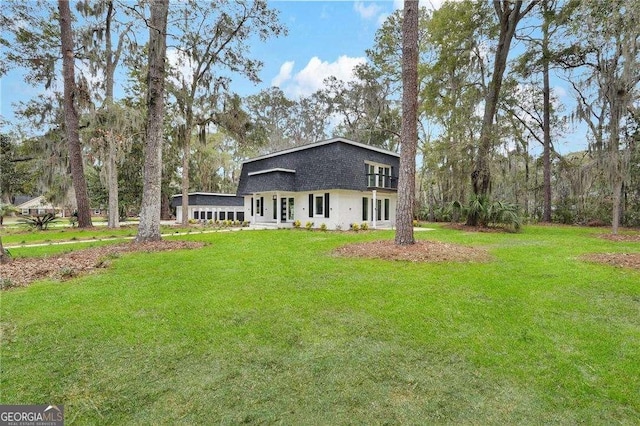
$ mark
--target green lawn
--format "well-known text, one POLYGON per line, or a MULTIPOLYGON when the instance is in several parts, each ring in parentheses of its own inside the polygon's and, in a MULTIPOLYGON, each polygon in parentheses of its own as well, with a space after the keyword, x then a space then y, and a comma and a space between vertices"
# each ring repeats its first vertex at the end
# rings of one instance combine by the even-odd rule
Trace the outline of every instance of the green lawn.
POLYGON ((126 254, 115 260, 111 269, 62 283, 46 282, 2 293, 1 403, 63 403, 68 424, 400 424, 577 424, 638 424, 640 420, 640 272, 583 262, 577 256, 591 252, 640 252, 639 243, 616 243, 593 237, 599 230, 564 227, 526 227, 521 234, 468 233, 439 228, 433 231, 416 233, 416 237, 488 248, 494 260, 487 263, 418 264, 334 257, 331 249, 350 242, 394 237, 392 232, 345 233, 294 231, 246 231, 192 235, 179 238, 209 242, 203 249, 172 252, 126 254))
MULTIPOLYGON (((104 227, 95 227, 87 229, 82 229, 67 227, 54 227, 44 231, 32 230, 25 225, 20 226, 2 228, 2 240, 4 245, 9 246, 13 246, 54 243, 62 241, 94 241, 104 239, 135 237, 137 230, 137 225, 126 225, 116 229, 111 229, 104 227)), ((161 232, 165 233, 182 232, 186 230, 173 227, 163 226, 161 232)))

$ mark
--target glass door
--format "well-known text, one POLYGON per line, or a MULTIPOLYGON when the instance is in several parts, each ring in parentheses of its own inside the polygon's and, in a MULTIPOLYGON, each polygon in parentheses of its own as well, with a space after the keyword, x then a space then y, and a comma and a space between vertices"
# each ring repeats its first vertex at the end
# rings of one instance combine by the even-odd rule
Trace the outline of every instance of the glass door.
POLYGON ((280 216, 281 222, 294 221, 294 198, 290 197, 291 198, 282 197, 280 203, 280 216))
POLYGON ((288 205, 287 207, 288 213, 287 217, 289 221, 294 221, 294 199, 295 198, 292 197, 288 198, 288 205))

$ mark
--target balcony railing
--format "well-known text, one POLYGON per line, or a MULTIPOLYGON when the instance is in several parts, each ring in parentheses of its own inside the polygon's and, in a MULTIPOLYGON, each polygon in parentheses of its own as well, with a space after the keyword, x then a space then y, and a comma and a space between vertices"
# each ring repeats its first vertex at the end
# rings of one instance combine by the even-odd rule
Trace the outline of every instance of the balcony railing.
POLYGON ((376 173, 378 174, 367 174, 367 187, 370 189, 384 189, 397 190, 397 186, 398 178, 394 176, 382 174, 376 173))

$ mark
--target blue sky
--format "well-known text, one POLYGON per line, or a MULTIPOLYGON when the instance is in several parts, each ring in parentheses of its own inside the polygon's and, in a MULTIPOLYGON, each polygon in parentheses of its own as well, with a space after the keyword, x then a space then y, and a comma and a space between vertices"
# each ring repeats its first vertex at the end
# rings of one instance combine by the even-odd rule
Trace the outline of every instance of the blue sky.
MULTIPOLYGON (((365 50, 373 46, 376 31, 388 15, 402 6, 402 0, 369 1, 277 1, 269 1, 269 6, 280 11, 280 21, 288 27, 288 36, 270 39, 265 42, 255 43, 252 47, 252 56, 264 62, 260 77, 263 82, 257 85, 240 78, 235 78, 231 88, 243 96, 256 93, 262 89, 275 85, 280 87, 286 95, 293 98, 309 95, 320 88, 324 79, 332 74, 346 81, 350 78, 354 65, 365 61, 365 50)), ((14 121, 14 102, 31 99, 44 91, 42 87, 32 87, 23 81, 23 73, 15 69, 0 80, 0 116, 10 122, 14 121)), ((436 9, 444 0, 420 1, 425 6, 436 9)), ((557 86, 556 93, 567 99, 567 91, 557 86)))
POLYGON ((300 2, 292 1, 273 1, 270 6, 281 11, 281 20, 289 29, 288 37, 269 41, 265 47, 264 61, 265 65, 262 76, 264 86, 279 85, 289 96, 309 95, 319 88, 322 80, 330 75, 348 78, 354 65, 365 60, 365 49, 372 47, 376 31, 384 20, 400 4, 389 1, 380 2, 322 1, 300 2))
MULTIPOLYGON (((372 47, 376 30, 388 15, 396 8, 401 6, 401 1, 390 1, 371 2, 349 1, 269 1, 270 7, 280 11, 280 21, 288 27, 288 36, 270 39, 263 43, 257 43, 251 47, 254 57, 263 61, 264 66, 260 74, 262 84, 256 85, 242 79, 236 79, 233 83, 233 89, 244 95, 255 93, 262 89, 275 85, 280 86, 288 96, 293 97, 308 95, 320 88, 322 80, 332 74, 340 78, 348 79, 355 64, 364 61, 366 49, 372 47)), ((3 76, 0 82, 0 114, 6 121, 13 121, 14 102, 26 100, 38 95, 44 91, 42 87, 33 87, 24 82, 23 73, 19 70, 14 70, 3 76)))

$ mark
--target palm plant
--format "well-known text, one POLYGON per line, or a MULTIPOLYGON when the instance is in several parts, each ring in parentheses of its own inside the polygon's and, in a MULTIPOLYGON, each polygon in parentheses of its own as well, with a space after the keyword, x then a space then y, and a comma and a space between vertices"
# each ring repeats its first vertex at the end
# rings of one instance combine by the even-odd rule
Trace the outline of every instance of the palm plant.
POLYGON ((471 217, 475 218, 476 223, 481 226, 487 226, 488 223, 487 218, 487 213, 489 202, 488 197, 483 195, 473 195, 469 202, 468 206, 464 209, 466 214, 467 218, 471 217))
POLYGON ((42 215, 37 215, 29 217, 24 217, 19 221, 25 223, 31 227, 40 230, 47 230, 49 224, 53 222, 57 219, 55 213, 46 213, 42 215))
POLYGON ((522 223, 518 206, 515 204, 499 201, 491 202, 487 196, 474 196, 470 200, 468 205, 463 207, 459 202, 454 202, 458 204, 452 204, 452 209, 460 208, 467 217, 472 216, 476 218, 478 225, 486 227, 490 226, 503 225, 507 228, 516 231, 520 230, 522 223))
POLYGON ((4 216, 6 216, 12 213, 16 213, 19 211, 14 205, 0 202, 0 226, 4 225, 3 224, 4 216))
POLYGON ((520 230, 521 224, 521 219, 519 214, 519 210, 517 205, 500 201, 496 201, 488 206, 487 213, 487 220, 488 224, 501 224, 511 228, 515 231, 520 230))

